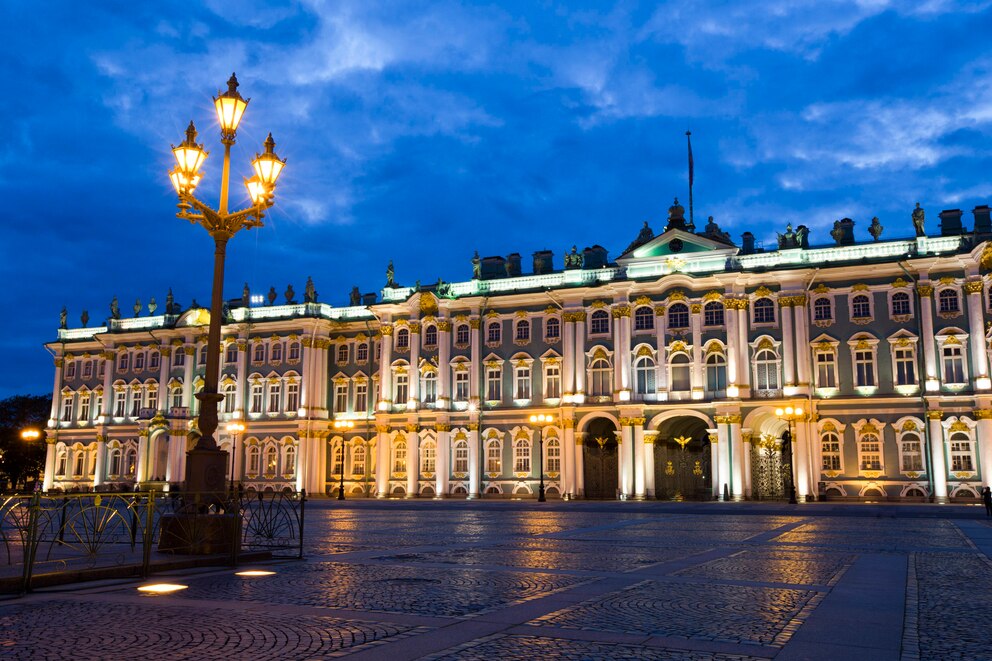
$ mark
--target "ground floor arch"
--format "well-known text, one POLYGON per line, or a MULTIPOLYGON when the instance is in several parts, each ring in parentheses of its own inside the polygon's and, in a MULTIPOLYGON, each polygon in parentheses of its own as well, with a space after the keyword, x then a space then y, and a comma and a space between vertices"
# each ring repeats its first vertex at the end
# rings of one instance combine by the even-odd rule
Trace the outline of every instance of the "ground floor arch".
POLYGON ((587 420, 582 440, 582 469, 585 499, 617 499, 619 487, 619 458, 617 433, 618 429, 616 422, 610 417, 603 416, 587 420))
POLYGON ((662 419, 658 427, 658 432, 653 446, 655 497, 664 500, 708 500, 712 498, 712 463, 708 421, 698 416, 684 415, 662 419))

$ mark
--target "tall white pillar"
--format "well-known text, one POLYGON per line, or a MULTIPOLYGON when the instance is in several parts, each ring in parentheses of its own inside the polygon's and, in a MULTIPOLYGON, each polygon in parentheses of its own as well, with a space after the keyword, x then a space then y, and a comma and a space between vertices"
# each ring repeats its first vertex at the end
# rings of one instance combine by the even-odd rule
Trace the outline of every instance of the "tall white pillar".
POLYGON ((196 346, 191 346, 185 345, 181 347, 177 347, 177 350, 183 351, 185 356, 184 365, 183 392, 183 406, 189 410, 191 417, 194 410, 193 384, 194 378, 194 372, 198 356, 196 346))
POLYGON ((655 475, 654 447, 658 435, 658 431, 643 431, 644 453, 643 457, 645 489, 645 494, 647 498, 653 498, 656 496, 655 475))
POLYGON ((989 381, 988 358, 985 345, 985 335, 984 318, 982 310, 982 298, 983 284, 981 279, 964 283, 967 300, 969 323, 969 343, 971 351, 971 372, 976 390, 990 390, 989 381))
POLYGON ((700 399, 704 398, 705 384, 703 366, 704 359, 702 341, 701 317, 702 305, 694 302, 690 307, 690 320, 693 346, 692 350, 691 395, 692 399, 700 399))
POLYGON ((436 406, 438 410, 449 410, 451 402, 451 369, 450 365, 451 357, 451 324, 449 320, 442 319, 437 321, 438 341, 438 389, 436 406))
MULTIPOLYGON (((414 404, 414 408, 420 408, 421 404, 420 383, 420 370, 421 326, 419 322, 411 322, 409 326, 410 334, 410 367, 409 398, 414 404)), ((403 402, 399 404, 405 405, 409 408, 409 402, 403 402)))
POLYGON ((933 473, 934 497, 937 502, 946 502, 948 494, 947 477, 947 467, 945 459, 944 442, 944 431, 941 422, 944 412, 936 409, 928 412, 930 435, 931 466, 933 473))
POLYGON ((584 310, 573 313, 575 320, 575 347, 574 356, 575 360, 573 369, 575 385, 574 393, 580 396, 580 401, 584 398, 585 390, 585 357, 586 313, 584 310))
POLYGON ((735 299, 734 305, 738 316, 738 360, 740 365, 738 386, 741 398, 750 396, 751 375, 748 336, 749 320, 748 305, 748 299, 735 299))
POLYGON ((976 439, 983 486, 992 486, 992 409, 975 409, 972 416, 977 420, 976 439))
POLYGON ((106 437, 102 435, 97 435, 96 440, 96 447, 95 468, 93 482, 93 487, 97 487, 103 485, 106 472, 107 446, 106 437))
MULTIPOLYGON (((52 402, 50 410, 50 419, 54 421, 61 421, 61 401, 62 375, 65 359, 61 355, 54 358, 55 374, 52 395, 52 402)), ((105 394, 108 388, 105 385, 105 394)))
MULTIPOLYGON (((381 339, 381 356, 379 377, 380 391, 379 403, 375 410, 384 411, 389 411, 392 407, 392 346, 393 327, 387 323, 382 323, 380 327, 381 339)), ((387 495, 380 492, 380 497, 387 495)))
MULTIPOLYGON (((795 347, 796 339, 793 327, 792 297, 784 296, 779 298, 780 313, 782 332, 782 349, 783 385, 787 388, 794 388, 796 384, 795 371, 795 347)), ((791 396, 794 392, 786 391, 787 396, 791 396)))
POLYGON ((435 498, 443 498, 448 494, 449 488, 450 464, 449 460, 451 451, 450 434, 451 425, 447 423, 438 422, 435 427, 436 431, 436 463, 435 498))
POLYGON ((921 308, 918 312, 922 328, 922 334, 921 343, 923 347, 925 378, 925 387, 927 391, 939 390, 939 377, 934 342, 933 311, 932 297, 933 293, 933 285, 922 283, 916 287, 919 294, 918 302, 921 308))
POLYGON ((157 411, 164 413, 168 411, 169 405, 169 390, 168 386, 171 358, 171 347, 162 344, 158 349, 160 355, 159 392, 157 411))
POLYGON ((563 401, 567 403, 575 391, 574 374, 577 361, 575 357, 575 324, 574 313, 565 311, 562 315, 563 321, 562 370, 562 387, 563 401))
POLYGON ((743 448, 742 461, 743 468, 742 472, 743 490, 745 498, 752 498, 752 480, 751 463, 752 445, 751 445, 753 434, 751 429, 742 429, 741 434, 743 448))
POLYGON ((471 340, 470 355, 470 362, 469 396, 470 406, 481 408, 481 396, 480 392, 482 369, 481 361, 482 327, 480 319, 470 319, 470 336, 471 340))
POLYGON ((722 466, 721 448, 718 434, 716 430, 708 429, 708 439, 711 445, 711 494, 714 499, 719 499, 721 494, 722 466))
POLYGON ((613 308, 612 313, 614 321, 614 368, 615 376, 614 389, 620 402, 629 399, 631 388, 631 348, 630 321, 631 309, 630 305, 618 305, 613 308))
POLYGON ((136 483, 146 482, 149 478, 148 472, 150 465, 150 440, 148 430, 140 430, 139 435, 137 456, 136 483))
POLYGON ((658 305, 654 307, 655 317, 656 365, 656 388, 661 399, 667 400, 668 382, 667 355, 665 337, 667 326, 667 317, 665 313, 666 309, 664 305, 658 305))
POLYGON ((793 441, 793 449, 795 468, 797 494, 799 499, 807 499, 812 493, 810 486, 810 458, 808 424, 805 417, 795 423, 796 437, 793 441))
POLYGON ((644 418, 635 418, 633 430, 634 454, 634 499, 643 500, 646 496, 645 465, 644 418))
POLYGON ((732 452, 732 464, 731 469, 732 483, 731 494, 734 500, 742 500, 745 494, 744 470, 745 462, 745 445, 743 441, 741 430, 741 414, 732 414, 727 416, 727 422, 729 429, 729 441, 732 452))
POLYGON ((415 424, 407 424, 406 429, 407 451, 406 469, 407 475, 407 481, 406 498, 415 498, 419 496, 420 460, 420 446, 419 425, 415 424))
POLYGON ((730 441, 727 425, 718 424, 716 429, 720 454, 720 474, 721 478, 720 491, 721 499, 725 493, 732 494, 734 490, 732 464, 732 459, 733 448, 730 441), (725 485, 727 488, 726 493, 724 489, 725 485))
MULTIPOLYGON (((249 356, 248 355, 248 344, 247 337, 238 338, 236 345, 238 353, 237 358, 236 391, 236 401, 234 410, 239 413, 242 419, 247 419, 245 408, 245 403, 247 400, 247 377, 249 356)), ((293 411, 294 416, 298 411, 293 411)))
POLYGON ((575 422, 573 418, 563 418, 561 422, 563 430, 563 448, 562 487, 563 491, 571 496, 575 496, 575 457, 576 453, 574 427, 575 422))
POLYGON ((634 454, 633 441, 633 418, 621 418, 621 432, 620 436, 622 441, 618 448, 619 458, 620 486, 622 495, 626 498, 633 498, 633 458, 634 454))
POLYGON ((583 448, 584 433, 578 432, 574 432, 575 454, 575 488, 574 495, 580 497, 584 496, 584 446, 583 448))
POLYGON ((53 487, 56 464, 56 446, 57 438, 49 438, 46 443, 46 450, 45 469, 42 490, 47 493, 53 487))
POLYGON ((728 397, 734 398, 738 394, 740 362, 739 357, 740 350, 739 346, 740 340, 738 333, 738 318, 737 311, 729 306, 729 299, 725 304, 725 315, 727 350, 727 375, 728 397))
POLYGON ((796 369, 798 394, 809 394, 811 386, 811 354, 809 328, 809 322, 808 297, 803 293, 802 295, 793 296, 793 309, 796 339, 796 369))
POLYGON ((389 428, 388 424, 376 424, 377 436, 376 487, 376 494, 378 498, 384 498, 388 496, 388 490, 390 473, 391 469, 390 462, 390 449, 389 428))
POLYGON ((480 497, 481 471, 480 456, 481 452, 480 445, 479 422, 473 422, 468 424, 469 432, 469 489, 468 498, 472 499, 480 497))

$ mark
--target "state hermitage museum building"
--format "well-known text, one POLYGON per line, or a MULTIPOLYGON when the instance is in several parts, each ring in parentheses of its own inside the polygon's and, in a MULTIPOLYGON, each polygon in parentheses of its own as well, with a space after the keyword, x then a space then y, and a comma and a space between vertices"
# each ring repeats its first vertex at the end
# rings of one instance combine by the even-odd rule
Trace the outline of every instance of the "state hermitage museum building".
MULTIPOLYGON (((231 454, 232 483, 250 491, 301 490, 334 496, 342 483, 347 497, 535 497, 542 467, 549 498, 783 499, 793 483, 800 499, 973 500, 992 479, 992 384, 986 319, 992 314, 992 224, 989 206, 975 207, 967 229, 960 210, 944 210, 928 233, 919 204, 899 222, 902 238, 884 240, 877 218, 858 241, 850 218, 838 221, 822 243, 811 245, 807 227, 784 228, 775 247, 760 247, 748 231, 737 246, 712 220, 699 232, 676 200, 664 231, 656 235, 647 223, 626 250, 612 262, 602 246, 568 252, 559 266, 550 250, 534 253, 531 273, 522 272, 520 254, 471 259, 472 277, 460 282, 402 287, 389 271, 380 295, 353 293, 349 307, 319 303, 311 282, 300 302, 290 288, 284 302, 249 294, 227 301, 222 335, 218 443, 231 454), (803 410, 790 421, 775 411, 789 406, 803 410), (552 415, 551 425, 534 424, 531 415, 552 415)), ((122 319, 115 299, 110 320, 63 329, 48 347, 57 357, 43 490, 169 489, 183 482, 187 448, 196 441, 197 392, 203 387, 208 311, 193 305, 184 309, 170 298, 164 310, 122 319)))

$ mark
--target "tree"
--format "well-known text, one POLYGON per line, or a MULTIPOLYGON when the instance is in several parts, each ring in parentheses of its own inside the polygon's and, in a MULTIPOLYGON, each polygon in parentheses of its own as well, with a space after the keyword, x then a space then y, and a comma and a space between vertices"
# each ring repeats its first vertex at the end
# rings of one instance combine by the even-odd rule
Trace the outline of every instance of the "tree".
POLYGON ((26 441, 21 438, 21 432, 26 428, 32 427, 44 432, 50 411, 51 395, 18 395, 0 401, 0 487, 6 486, 7 481, 14 487, 25 481, 33 478, 43 471, 46 453, 45 434, 37 441, 26 441))

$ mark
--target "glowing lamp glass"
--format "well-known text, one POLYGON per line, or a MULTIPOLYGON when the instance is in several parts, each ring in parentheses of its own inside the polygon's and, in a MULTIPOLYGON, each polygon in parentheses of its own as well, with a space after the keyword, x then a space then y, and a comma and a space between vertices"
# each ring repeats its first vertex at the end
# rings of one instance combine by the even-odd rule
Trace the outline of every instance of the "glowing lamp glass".
POLYGON ((257 176, 253 176, 244 180, 248 192, 253 204, 258 205, 262 204, 266 201, 267 195, 265 185, 261 183, 257 176))
POLYGON ((214 99, 215 108, 217 113, 218 120, 223 131, 233 134, 237 129, 247 106, 247 101, 242 98, 235 91, 235 96, 231 96, 226 93, 214 99))
POLYGON ((797 407, 794 412, 796 416, 802 416, 803 414, 803 409, 799 407, 797 407))
POLYGON ((172 149, 180 171, 186 176, 195 175, 209 154, 196 144, 190 144, 184 143, 179 146, 172 149))
POLYGON ((41 435, 40 431, 36 429, 25 429, 20 434, 22 439, 27 441, 31 441, 39 439, 41 435))
POLYGON ((275 143, 270 132, 264 144, 265 150, 263 154, 257 154, 252 164, 258 178, 262 183, 270 187, 275 185, 286 162, 278 158, 274 151, 275 143))
POLYGON ((783 416, 784 414, 784 410, 781 408, 777 408, 775 411, 775 415, 779 417, 783 416))

